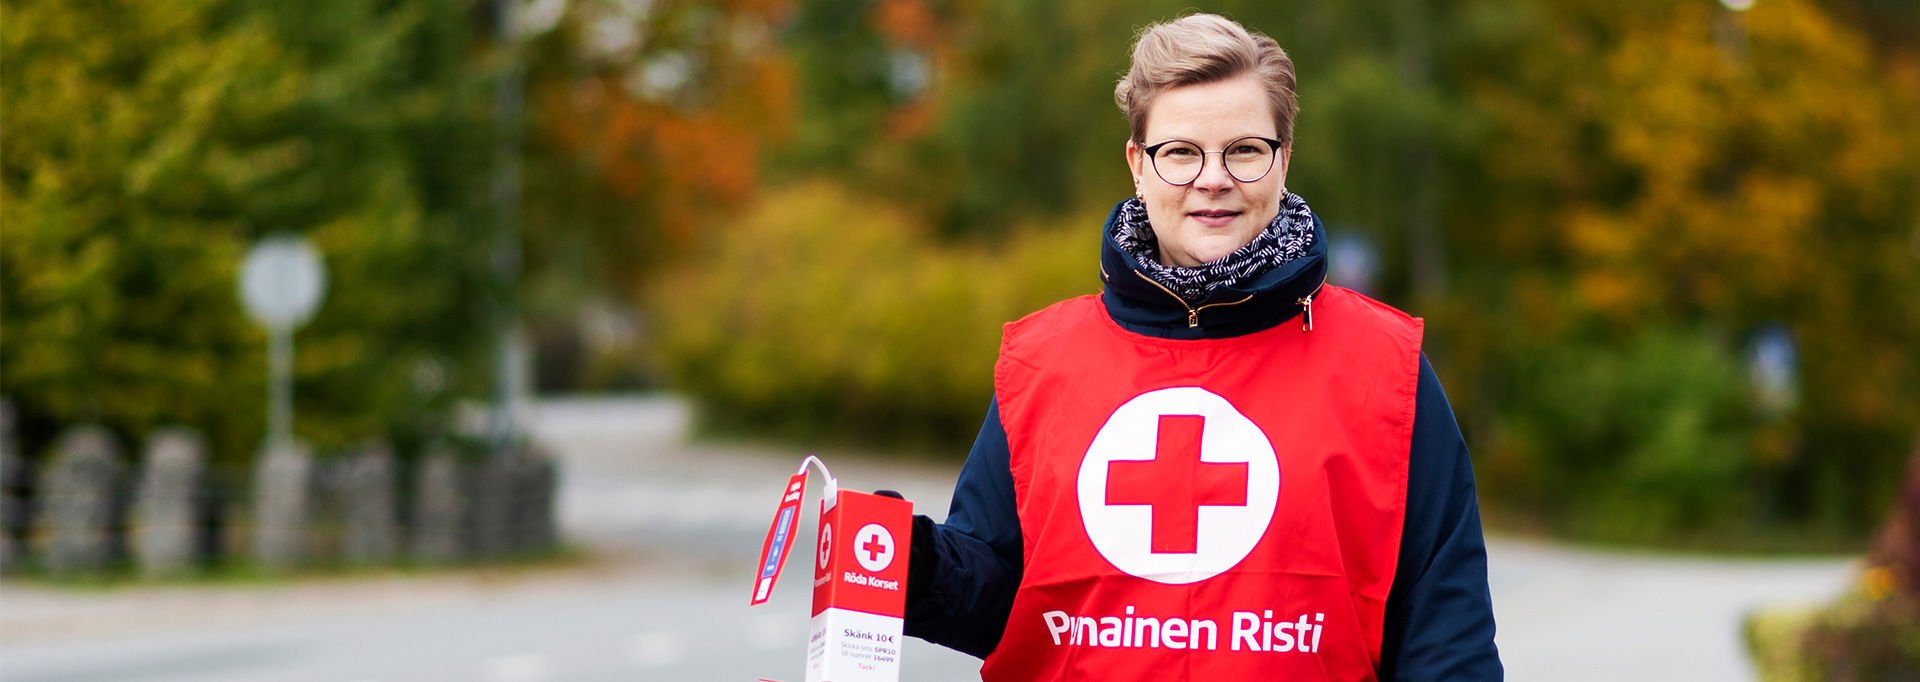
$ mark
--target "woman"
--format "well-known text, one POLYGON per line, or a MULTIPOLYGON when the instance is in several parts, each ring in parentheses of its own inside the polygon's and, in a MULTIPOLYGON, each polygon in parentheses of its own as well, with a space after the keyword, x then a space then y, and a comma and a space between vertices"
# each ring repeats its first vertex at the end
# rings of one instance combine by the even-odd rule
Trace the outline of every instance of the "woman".
POLYGON ((1301 197, 1286 191, 1296 106, 1292 63, 1274 41, 1219 16, 1200 14, 1147 28, 1135 44, 1131 68, 1114 93, 1132 128, 1124 150, 1136 191, 1108 217, 1101 265, 1104 293, 1062 302, 1008 325, 995 372, 995 399, 958 482, 947 523, 915 517, 906 633, 984 658, 984 679, 1427 679, 1476 680, 1501 678, 1471 464, 1450 407, 1420 348, 1421 321, 1327 282, 1325 230, 1301 197))

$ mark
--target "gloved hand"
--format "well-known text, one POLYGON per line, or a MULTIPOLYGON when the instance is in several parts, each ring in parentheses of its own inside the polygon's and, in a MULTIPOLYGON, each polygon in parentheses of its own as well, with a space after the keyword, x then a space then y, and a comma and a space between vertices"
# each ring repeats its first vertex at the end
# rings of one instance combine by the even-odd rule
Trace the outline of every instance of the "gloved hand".
MULTIPOLYGON (((909 544, 909 562, 906 601, 909 608, 925 595, 930 586, 937 561, 934 541, 935 525, 929 516, 915 514, 913 520, 913 527, 909 544)), ((881 496, 904 500, 904 496, 894 490, 875 490, 874 494, 881 496)))

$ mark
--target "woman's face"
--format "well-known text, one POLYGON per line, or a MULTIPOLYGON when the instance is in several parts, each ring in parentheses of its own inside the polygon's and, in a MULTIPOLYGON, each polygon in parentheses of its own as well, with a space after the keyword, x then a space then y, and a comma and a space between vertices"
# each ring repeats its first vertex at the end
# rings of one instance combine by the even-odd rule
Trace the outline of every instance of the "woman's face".
POLYGON ((1269 173, 1255 182, 1241 182, 1226 170, 1222 154, 1211 153, 1245 137, 1278 138, 1274 116, 1264 90, 1253 77, 1247 76, 1211 83, 1176 87, 1160 93, 1148 109, 1144 143, 1129 140, 1126 147, 1129 166, 1160 248, 1159 260, 1164 264, 1189 267, 1217 261, 1252 241, 1278 214, 1290 158, 1290 147, 1279 150, 1269 173), (1196 143, 1204 152, 1203 169, 1192 184, 1171 185, 1157 173, 1144 148, 1172 139, 1196 143))

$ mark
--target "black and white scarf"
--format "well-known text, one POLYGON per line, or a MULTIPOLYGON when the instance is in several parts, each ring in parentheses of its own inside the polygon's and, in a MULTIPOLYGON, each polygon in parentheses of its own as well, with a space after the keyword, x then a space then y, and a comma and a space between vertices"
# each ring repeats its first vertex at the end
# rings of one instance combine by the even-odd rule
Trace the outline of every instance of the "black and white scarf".
POLYGON ((1165 265, 1160 262, 1157 239, 1151 228, 1146 208, 1139 197, 1130 198, 1122 204, 1113 235, 1117 244, 1140 264, 1142 271, 1155 281, 1169 288, 1189 304, 1196 304, 1221 287, 1243 282, 1305 255, 1313 245, 1314 237, 1312 213, 1304 199, 1293 193, 1286 193, 1281 202, 1280 210, 1264 231, 1247 244, 1218 261, 1191 267, 1165 265))

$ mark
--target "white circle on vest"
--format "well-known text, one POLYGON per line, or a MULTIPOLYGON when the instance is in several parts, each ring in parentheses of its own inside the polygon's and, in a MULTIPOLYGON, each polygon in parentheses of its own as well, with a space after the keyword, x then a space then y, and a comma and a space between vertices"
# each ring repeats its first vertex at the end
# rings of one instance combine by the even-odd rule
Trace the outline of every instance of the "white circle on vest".
POLYGON ((818 564, 821 569, 825 569, 830 561, 831 553, 832 528, 831 524, 826 524, 822 526, 820 545, 818 549, 818 564))
POLYGON ((1200 387, 1176 387, 1144 392, 1117 408, 1097 433, 1081 463, 1077 479, 1078 502, 1083 524, 1096 550, 1116 568, 1132 576, 1165 584, 1193 584, 1227 571, 1246 558, 1264 536, 1275 511, 1279 488, 1279 468, 1274 448, 1262 430, 1224 398, 1200 387), (1181 485, 1182 481, 1209 480, 1209 486, 1181 485), (1154 512, 1162 509, 1161 527, 1155 527, 1154 512), (1117 464, 1125 474, 1112 477, 1117 464), (1168 434, 1161 433, 1163 423, 1171 425, 1168 434))
POLYGON ((864 526, 857 532, 853 549, 856 559, 861 566, 872 572, 883 572, 891 563, 894 556, 894 541, 889 531, 882 525, 870 523, 864 526))

